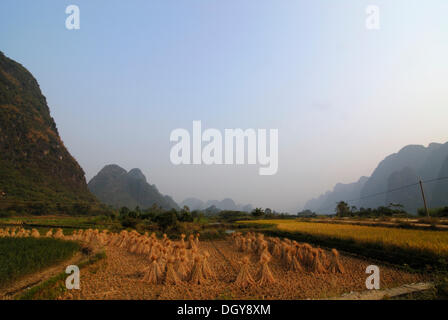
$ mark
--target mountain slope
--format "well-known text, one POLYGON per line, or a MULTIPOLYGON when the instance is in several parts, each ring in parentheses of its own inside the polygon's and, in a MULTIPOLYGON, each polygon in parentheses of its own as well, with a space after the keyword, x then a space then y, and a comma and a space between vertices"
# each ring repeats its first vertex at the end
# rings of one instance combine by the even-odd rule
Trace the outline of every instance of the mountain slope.
MULTIPOLYGON (((388 190, 388 183, 390 175, 401 170, 406 167, 413 169, 417 176, 419 174, 418 169, 422 167, 429 154, 429 149, 419 145, 410 145, 403 148, 397 153, 390 155, 383 160, 374 171, 369 179, 366 183, 361 192, 361 197, 368 197, 364 200, 361 202, 360 206, 374 208, 382 205, 386 205, 386 194, 382 194, 374 197, 369 197, 368 196, 388 190)), ((413 182, 419 182, 417 180, 413 182)))
POLYGON ((331 192, 329 191, 322 195, 317 198, 311 200, 306 203, 305 208, 319 213, 333 213, 335 209, 338 202, 342 200, 348 201, 349 200, 357 199, 360 197, 360 193, 364 185, 368 179, 367 177, 361 177, 357 182, 353 183, 346 184, 338 183, 331 192))
MULTIPOLYGON (((430 207, 441 207, 448 206, 448 179, 443 179, 445 180, 440 180, 435 182, 433 187, 429 196, 430 202, 430 207)), ((438 174, 438 178, 443 178, 448 177, 448 156, 447 156, 438 174)))
POLYGON ((46 100, 42 93, 36 80, 28 70, 18 63, 8 58, 0 51, 0 198, 3 204, 7 202, 24 205, 30 201, 39 202, 63 203, 65 204, 79 202, 97 204, 96 199, 88 190, 83 170, 67 150, 59 136, 54 120, 51 116, 46 100))
MULTIPOLYGON (((388 156, 382 160, 369 178, 363 184, 359 184, 355 187, 351 195, 338 191, 337 185, 333 191, 325 193, 318 198, 308 201, 304 208, 321 213, 328 213, 326 206, 342 200, 346 201, 359 199, 348 204, 366 208, 376 208, 380 206, 386 206, 392 203, 404 205, 405 210, 411 213, 416 213, 418 208, 423 207, 419 186, 415 185, 404 188, 401 187, 418 183, 421 178, 423 181, 448 176, 448 142, 444 144, 432 143, 426 147, 419 145, 410 145, 403 148, 398 152, 388 156)), ((438 207, 448 205, 448 181, 443 180, 436 183, 425 183, 424 186, 430 207, 438 207)))
POLYGON ((417 212, 417 210, 423 206, 422 201, 421 193, 419 185, 411 186, 402 190, 400 188, 404 186, 415 184, 419 179, 414 169, 406 167, 401 170, 393 172, 388 179, 388 186, 387 190, 392 191, 386 195, 385 205, 393 203, 394 204, 403 204, 408 212, 417 212))
POLYGON ((128 172, 117 165, 107 165, 94 177, 90 181, 88 185, 90 191, 100 199, 104 203, 112 206, 118 208, 125 206, 132 209, 138 206, 143 209, 149 208, 155 204, 165 209, 178 208, 178 206, 171 197, 162 195, 157 189, 155 185, 151 185, 147 182, 146 178, 140 169, 133 169, 128 172))

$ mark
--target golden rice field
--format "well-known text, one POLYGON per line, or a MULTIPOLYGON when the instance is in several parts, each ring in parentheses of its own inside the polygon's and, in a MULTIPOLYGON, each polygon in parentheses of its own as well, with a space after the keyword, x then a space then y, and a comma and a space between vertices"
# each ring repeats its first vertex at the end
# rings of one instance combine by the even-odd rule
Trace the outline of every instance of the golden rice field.
POLYGON ((394 228, 366 226, 321 223, 305 222, 297 220, 258 220, 256 221, 240 221, 240 223, 275 224, 278 229, 291 232, 297 232, 314 236, 321 236, 342 239, 347 239, 362 243, 377 244, 379 243, 385 246, 393 246, 408 249, 426 251, 435 254, 439 256, 448 257, 448 231, 436 231, 394 228))

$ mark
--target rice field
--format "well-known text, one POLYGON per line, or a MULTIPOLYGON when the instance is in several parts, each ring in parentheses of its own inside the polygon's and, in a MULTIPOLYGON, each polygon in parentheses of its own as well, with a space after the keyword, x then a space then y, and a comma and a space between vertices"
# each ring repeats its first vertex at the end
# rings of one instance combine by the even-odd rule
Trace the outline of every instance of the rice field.
POLYGON ((402 248, 407 250, 418 251, 429 253, 439 257, 448 258, 448 232, 444 231, 438 231, 420 230, 380 227, 323 223, 304 222, 297 220, 259 220, 255 221, 243 221, 239 223, 251 223, 272 225, 273 223, 280 230, 305 234, 316 236, 334 238, 338 239, 351 240, 361 244, 378 244, 385 247, 391 247, 402 248))
POLYGON ((70 258, 80 247, 77 243, 58 239, 25 237, 20 238, 4 237, 0 236, 0 287, 4 286, 13 281, 27 274, 30 274, 52 265, 70 258))
MULTIPOLYGON (((260 234, 237 234, 224 240, 200 241, 194 236, 171 239, 166 238, 158 239, 153 236, 121 233, 108 236, 76 235, 83 241, 98 241, 105 244, 107 258, 83 271, 80 290, 63 293, 59 299, 195 299, 316 299, 337 296, 347 292, 365 290, 365 269, 372 262, 338 254, 334 251, 328 251, 313 247, 307 244, 291 242, 277 238, 264 237, 260 234)), ((383 288, 395 287, 407 283, 426 281, 425 275, 407 273, 388 266, 381 266, 382 277, 381 282, 383 288)))
MULTIPOLYGON (((20 229, 2 231, 2 236, 10 241, 63 239, 81 243, 85 246, 102 247, 106 254, 104 259, 82 270, 81 289, 72 291, 59 290, 53 299, 233 299, 313 299, 333 297, 349 292, 365 290, 366 268, 373 261, 351 257, 341 254, 335 249, 327 250, 304 243, 273 237, 267 237, 259 233, 234 233, 223 240, 200 241, 200 234, 184 235, 171 239, 164 235, 160 238, 153 234, 123 231, 119 233, 95 230, 77 230, 70 235, 65 235, 61 229, 53 230, 41 235, 36 229, 30 230, 20 229)), ((389 288, 411 283, 424 281, 429 278, 424 274, 408 273, 390 266, 381 265, 381 288, 389 288)), ((56 286, 63 287, 63 281, 56 286)), ((41 297, 37 291, 36 299, 41 297)))

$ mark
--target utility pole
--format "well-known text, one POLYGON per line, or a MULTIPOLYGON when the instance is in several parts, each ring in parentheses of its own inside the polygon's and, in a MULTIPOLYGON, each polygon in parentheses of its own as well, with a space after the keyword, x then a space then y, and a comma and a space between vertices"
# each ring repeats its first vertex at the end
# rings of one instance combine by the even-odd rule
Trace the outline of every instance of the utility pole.
POLYGON ((420 187, 421 191, 424 204, 424 206, 426 213, 427 217, 429 217, 429 213, 426 201, 425 193, 424 192, 423 185, 421 180, 419 180, 420 187))

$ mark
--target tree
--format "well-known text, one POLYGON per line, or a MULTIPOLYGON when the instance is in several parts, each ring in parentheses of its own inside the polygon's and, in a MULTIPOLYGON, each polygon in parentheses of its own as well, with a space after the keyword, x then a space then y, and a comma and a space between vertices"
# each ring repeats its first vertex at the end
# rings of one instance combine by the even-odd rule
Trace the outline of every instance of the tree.
POLYGON ((317 215, 316 213, 311 211, 312 210, 307 209, 297 213, 297 216, 300 217, 316 217, 317 215))
POLYGON ((393 213, 400 214, 407 212, 404 210, 404 206, 402 204, 396 203, 391 203, 390 202, 389 207, 393 212, 393 213))
POLYGON ((119 211, 119 215, 125 217, 123 216, 127 216, 128 215, 130 210, 128 209, 130 208, 128 208, 124 206, 125 207, 122 207, 119 211))
POLYGON ((262 209, 261 208, 257 208, 252 211, 252 215, 255 217, 259 217, 263 216, 264 213, 262 209))
POLYGON ((184 206, 182 210, 181 208, 179 220, 181 221, 188 222, 193 222, 193 217, 188 206, 184 206))
POLYGON ((155 221, 159 226, 162 230, 166 231, 169 227, 176 226, 178 220, 177 213, 175 209, 171 209, 171 210, 160 214, 155 217, 155 221))
POLYGON ((136 214, 136 215, 138 218, 141 214, 141 210, 139 206, 136 206, 134 210, 136 214))
POLYGON ((342 217, 350 215, 350 209, 347 203, 343 201, 340 201, 337 205, 336 209, 336 213, 338 217, 342 217))

